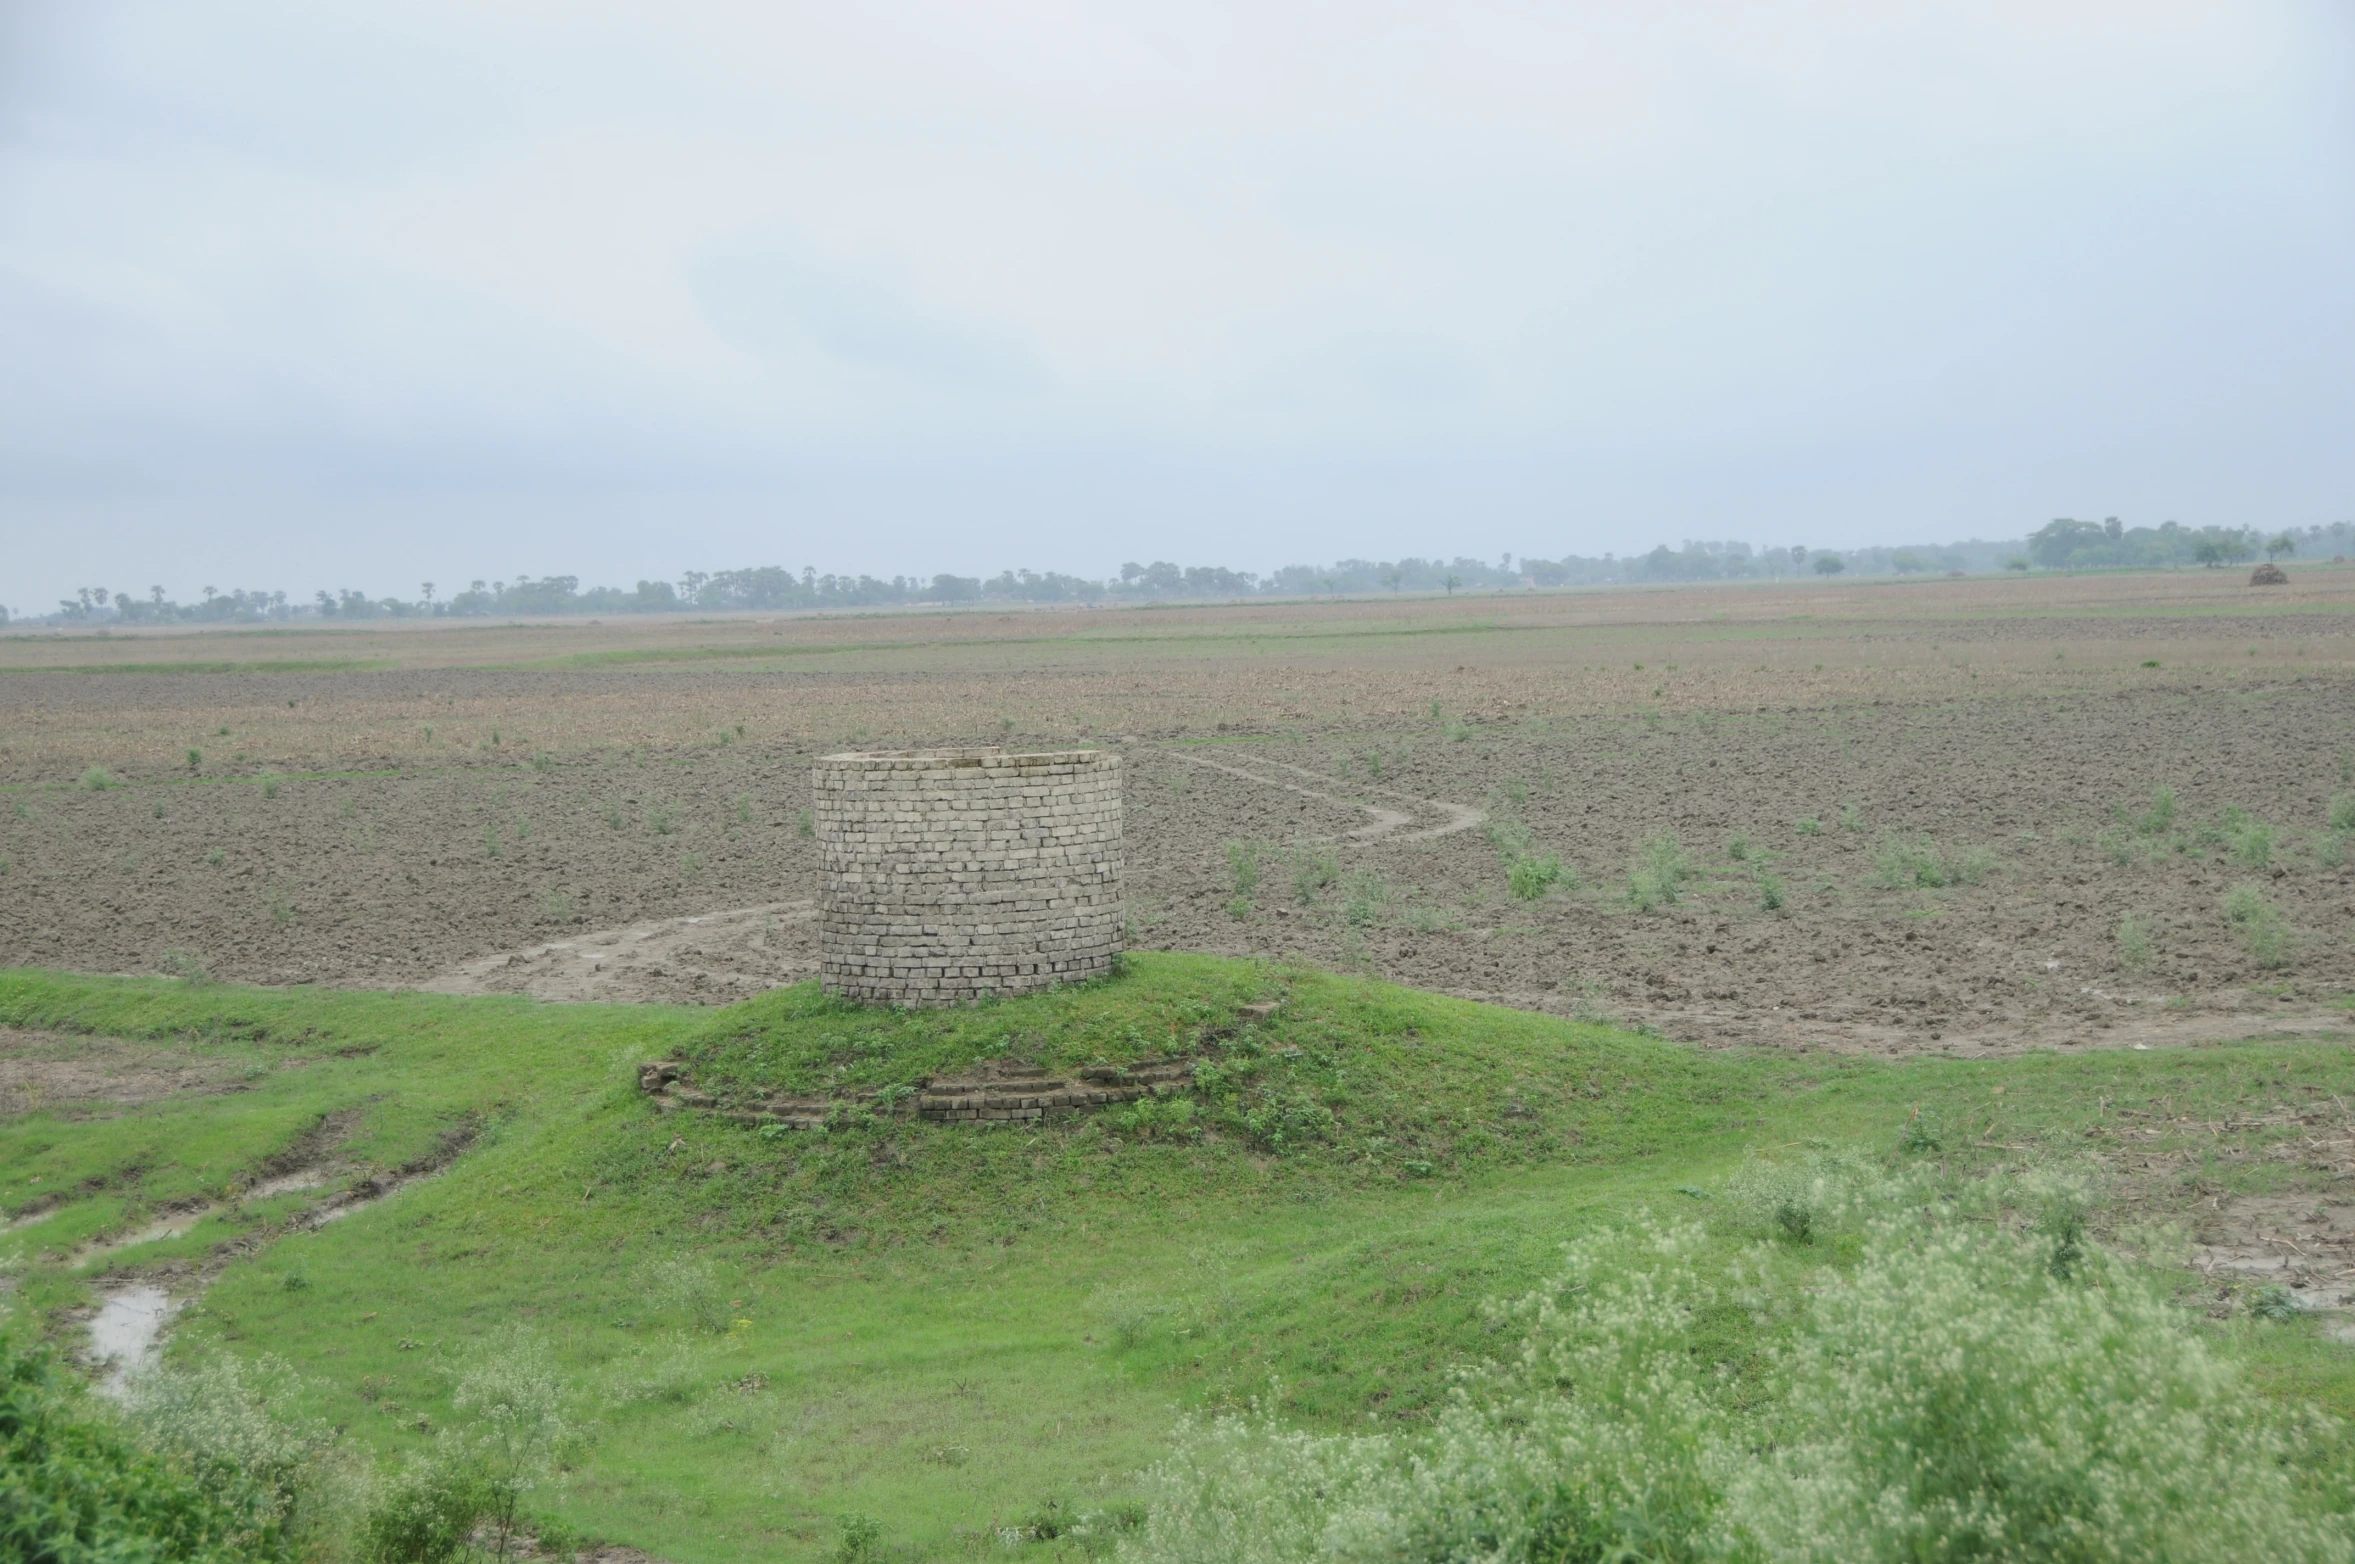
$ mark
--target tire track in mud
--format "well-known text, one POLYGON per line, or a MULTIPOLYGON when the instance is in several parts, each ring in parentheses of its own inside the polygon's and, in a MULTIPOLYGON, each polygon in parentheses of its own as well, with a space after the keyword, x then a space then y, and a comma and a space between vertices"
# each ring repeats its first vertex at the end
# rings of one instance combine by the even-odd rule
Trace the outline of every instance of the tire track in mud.
MULTIPOLYGON (((1278 789, 1347 809, 1362 810, 1373 817, 1368 824, 1343 834, 1345 840, 1362 843, 1430 841, 1485 824, 1487 813, 1477 807, 1418 797, 1396 789, 1376 787, 1363 790, 1405 800, 1444 818, 1440 824, 1401 834, 1403 828, 1413 822, 1414 815, 1335 793, 1263 776, 1235 765, 1176 750, 1162 750, 1164 756, 1270 788, 1278 789)), ((1269 769, 1282 770, 1336 789, 1346 785, 1339 780, 1289 763, 1260 757, 1256 763, 1269 769)))

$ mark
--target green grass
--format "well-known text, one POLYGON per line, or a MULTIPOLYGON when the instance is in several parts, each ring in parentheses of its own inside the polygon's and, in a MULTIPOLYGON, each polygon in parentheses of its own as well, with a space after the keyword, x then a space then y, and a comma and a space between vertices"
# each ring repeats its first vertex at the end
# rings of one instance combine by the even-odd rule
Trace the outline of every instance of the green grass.
MULTIPOLYGON (((548 1507, 577 1528, 681 1560, 826 1556, 850 1512, 885 1518, 884 1548, 912 1557, 980 1556, 1037 1504, 1108 1505, 1161 1450, 1177 1410, 1274 1395, 1286 1416, 1328 1428, 1421 1423, 1443 1402, 1455 1366, 1495 1347, 1480 1303, 1527 1290, 1577 1233, 1722 1179, 1750 1149, 1817 1141, 1891 1154, 1915 1112, 1943 1127, 1938 1156, 1968 1169, 2036 1148, 2079 1153, 2130 1125, 2144 1203, 2323 1185, 2294 1155, 2299 1125, 2250 1125, 2270 1108, 2355 1096, 2355 1051, 2338 1042, 1909 1062, 1713 1051, 1294 967, 1154 954, 1109 982, 966 1009, 915 1014, 847 1006, 795 987, 722 1011, 313 991, 0 971, 0 1024, 146 1041, 202 1061, 228 1089, 105 1111, 59 1107, 0 1122, 0 1208, 51 1214, 0 1239, 18 1258, 19 1306, 65 1341, 94 1280, 175 1258, 219 1268, 175 1340, 283 1354, 306 1378, 311 1411, 384 1455, 421 1448, 450 1417, 453 1364, 496 1327, 521 1320, 546 1338, 570 1381, 584 1438, 548 1507), (1200 1092, 1049 1126, 976 1130, 847 1111, 828 1133, 778 1132, 652 1109, 634 1088, 639 1061, 675 1057, 721 1098, 869 1091, 1001 1055, 1063 1067, 1174 1052, 1210 1061, 1200 1092), (446 1168, 347 1218, 304 1231, 300 1209, 329 1191, 235 1202, 263 1174, 329 1144, 351 1180, 446 1168), (215 1202, 193 1232, 76 1265, 86 1240, 144 1230, 167 1206, 215 1202), (707 1267, 704 1308, 674 1285, 679 1261, 707 1267)), ((2273 1329, 2249 1364, 2260 1384, 2355 1413, 2355 1356, 2302 1326, 2273 1329)))

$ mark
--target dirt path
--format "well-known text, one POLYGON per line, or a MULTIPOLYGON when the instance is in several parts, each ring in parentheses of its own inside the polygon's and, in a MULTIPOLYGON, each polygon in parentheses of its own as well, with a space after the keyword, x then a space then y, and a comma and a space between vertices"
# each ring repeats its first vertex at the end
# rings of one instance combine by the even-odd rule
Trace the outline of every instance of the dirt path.
POLYGON ((1389 840, 1400 842, 1428 841, 1478 827, 1488 819, 1485 811, 1476 807, 1416 797, 1396 789, 1374 786, 1360 790, 1409 801, 1421 810, 1442 817, 1439 824, 1400 834, 1413 820, 1413 815, 1330 791, 1349 786, 1340 780, 1283 761, 1256 759, 1263 768, 1283 771, 1326 785, 1322 790, 1270 778, 1247 769, 1180 750, 1160 751, 1169 758, 1216 771, 1265 787, 1276 788, 1343 808, 1361 810, 1373 817, 1367 825, 1346 833, 1346 840, 1362 843, 1389 840))
POLYGON ((726 1004, 813 975, 817 968, 814 901, 802 899, 638 923, 469 960, 417 986, 426 992, 454 994, 526 994, 544 1001, 622 1003, 673 1002, 726 1004))

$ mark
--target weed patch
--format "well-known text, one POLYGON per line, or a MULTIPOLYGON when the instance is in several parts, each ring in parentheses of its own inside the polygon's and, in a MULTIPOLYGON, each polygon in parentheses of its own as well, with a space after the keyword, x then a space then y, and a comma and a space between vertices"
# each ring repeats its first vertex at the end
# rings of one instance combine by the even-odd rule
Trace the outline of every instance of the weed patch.
POLYGON ((1648 912, 1679 902, 1682 886, 1697 873, 1679 839, 1674 832, 1659 832, 1645 838, 1639 845, 1628 874, 1628 901, 1637 911, 1648 912))
POLYGON ((2295 938, 2285 916, 2256 885, 2243 883, 2230 889, 2222 899, 2221 910, 2227 923, 2253 959, 2261 968, 2278 969, 2290 965, 2295 953, 2295 938))
POLYGON ((1948 852, 1926 834, 1904 835, 1887 832, 1874 849, 1874 883, 1882 889, 1936 888, 1980 883, 1995 866, 1994 854, 1980 847, 1948 852))

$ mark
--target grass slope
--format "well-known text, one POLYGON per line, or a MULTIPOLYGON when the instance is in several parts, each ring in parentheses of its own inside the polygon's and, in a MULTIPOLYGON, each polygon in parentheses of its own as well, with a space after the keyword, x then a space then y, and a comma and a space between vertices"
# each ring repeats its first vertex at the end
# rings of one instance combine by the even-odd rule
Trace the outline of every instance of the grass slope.
MULTIPOLYGON (((110 1270, 213 1277, 175 1339, 285 1355, 310 1382, 315 1411, 387 1454, 418 1445, 448 1416, 452 1363, 494 1326, 521 1319, 546 1334, 574 1382, 584 1435, 552 1508, 577 1527, 681 1560, 823 1555, 844 1512, 885 1516, 887 1541, 924 1557, 988 1551, 1039 1504, 1106 1505, 1156 1453, 1177 1409, 1269 1394, 1293 1416, 1333 1428, 1422 1417, 1445 1392, 1450 1366, 1492 1345, 1480 1300, 1520 1291, 1550 1268, 1563 1239, 1639 1206, 1681 1203, 1755 1149, 1824 1143, 1891 1153, 1909 1117, 1944 1126, 1930 1155, 1964 1169, 2024 1154, 2078 1154, 2138 1125, 2133 1159, 2112 1158, 2144 1209, 2327 1185, 2292 1125, 2212 1129, 2355 1094, 2355 1052, 2337 1042, 1910 1063, 1717 1052, 1307 970, 1160 954, 1108 983, 946 1013, 858 1010, 794 988, 721 1012, 306 990, 264 991, 16 971, 0 973, 0 1024, 136 1040, 206 1059, 232 1089, 121 1108, 39 1110, 0 1124, 0 1209, 39 1220, 6 1233, 23 1304, 61 1335, 110 1270), (1045 1127, 972 1130, 848 1112, 828 1133, 764 1133, 700 1115, 658 1115, 634 1089, 637 1062, 673 1056, 722 1097, 882 1088, 996 1055, 1064 1066, 1176 1052, 1206 1060, 1199 1092, 1045 1127), (442 1167, 365 1210, 311 1230, 300 1213, 326 1190, 238 1200, 271 1173, 326 1157, 351 1181, 442 1167), (186 1234, 96 1254, 84 1246, 203 1202, 206 1215, 186 1234)), ((2297 1323, 2233 1337, 2264 1385, 2355 1413, 2355 1354, 2297 1323)))

